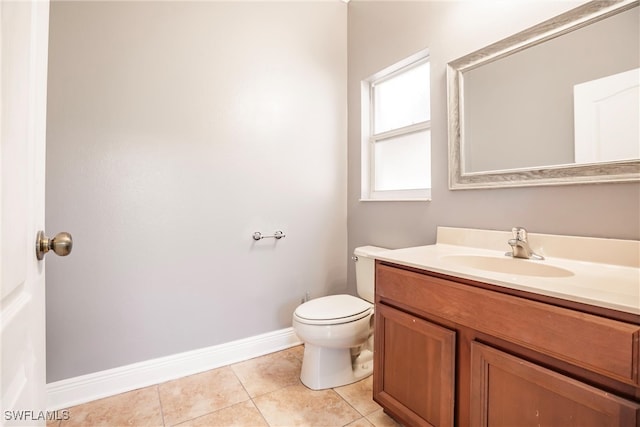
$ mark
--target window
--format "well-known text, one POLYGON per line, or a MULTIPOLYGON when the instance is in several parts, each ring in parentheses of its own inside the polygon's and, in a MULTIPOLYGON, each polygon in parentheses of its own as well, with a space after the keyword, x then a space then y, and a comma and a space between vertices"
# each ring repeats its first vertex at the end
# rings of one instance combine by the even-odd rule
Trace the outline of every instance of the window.
POLYGON ((376 74, 362 83, 362 136, 362 200, 429 200, 431 195, 430 122, 430 65, 427 51, 423 51, 376 74))

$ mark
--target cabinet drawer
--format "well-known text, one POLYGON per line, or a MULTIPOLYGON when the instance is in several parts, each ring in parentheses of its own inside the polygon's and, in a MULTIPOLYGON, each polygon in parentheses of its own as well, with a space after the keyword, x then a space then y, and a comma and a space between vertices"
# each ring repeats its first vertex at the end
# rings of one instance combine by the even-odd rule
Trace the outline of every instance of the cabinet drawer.
POLYGON ((596 316, 467 285, 439 278, 378 264, 376 270, 376 293, 381 301, 394 302, 402 306, 411 307, 414 312, 434 315, 473 329, 588 369, 629 384, 639 384, 640 326, 596 316))

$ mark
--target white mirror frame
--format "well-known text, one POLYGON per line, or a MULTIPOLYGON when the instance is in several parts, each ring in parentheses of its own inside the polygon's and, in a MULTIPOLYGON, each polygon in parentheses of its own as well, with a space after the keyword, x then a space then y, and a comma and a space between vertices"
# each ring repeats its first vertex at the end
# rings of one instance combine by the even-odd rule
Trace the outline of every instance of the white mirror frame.
POLYGON ((640 0, 614 0, 610 1, 593 1, 451 62, 447 66, 448 98, 449 166, 449 188, 453 190, 462 189, 511 187, 640 181, 640 159, 577 165, 572 164, 482 172, 465 173, 463 153, 464 135, 464 73, 473 69, 541 43, 548 40, 637 6, 640 0))

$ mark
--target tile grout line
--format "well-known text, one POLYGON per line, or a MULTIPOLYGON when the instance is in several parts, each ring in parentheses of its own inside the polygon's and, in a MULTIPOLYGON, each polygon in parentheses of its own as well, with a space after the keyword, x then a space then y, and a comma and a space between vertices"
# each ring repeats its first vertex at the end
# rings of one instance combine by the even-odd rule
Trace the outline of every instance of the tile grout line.
POLYGON ((366 419, 366 416, 364 415, 348 401, 341 394, 335 390, 338 387, 330 389, 337 395, 350 407, 361 417, 354 419, 356 420, 352 420, 343 426, 344 427, 360 419, 366 419))
POLYGON ((244 390, 249 398, 249 399, 260 415, 267 425, 267 426, 271 427, 268 421, 264 415, 263 413, 255 402, 253 397, 246 388, 244 384, 237 374, 233 368, 233 364, 228 366, 230 367, 230 368, 236 378, 241 385, 244 390))
POLYGON ((267 426, 272 427, 261 410, 255 402, 251 396, 250 399, 252 403, 262 418, 266 424, 267 426))
POLYGON ((167 427, 166 425, 164 413, 164 409, 162 404, 162 400, 160 395, 159 386, 161 384, 157 384, 156 383, 155 388, 157 395, 160 408, 160 411, 162 419, 162 423, 163 427, 167 427))
MULTIPOLYGON (((195 416, 195 417, 180 421, 180 422, 171 426, 164 426, 167 427, 177 427, 182 424, 207 416, 211 415, 215 413, 232 407, 238 404, 243 403, 249 400, 252 400, 250 395, 246 389, 244 385, 235 372, 232 368, 232 364, 227 365, 212 369, 211 370, 202 372, 203 373, 216 370, 222 369, 229 368, 232 373, 239 383, 247 395, 249 399, 229 404, 229 405, 221 407, 209 412, 195 416)), ((163 421, 164 419, 164 413, 163 415, 163 421)))

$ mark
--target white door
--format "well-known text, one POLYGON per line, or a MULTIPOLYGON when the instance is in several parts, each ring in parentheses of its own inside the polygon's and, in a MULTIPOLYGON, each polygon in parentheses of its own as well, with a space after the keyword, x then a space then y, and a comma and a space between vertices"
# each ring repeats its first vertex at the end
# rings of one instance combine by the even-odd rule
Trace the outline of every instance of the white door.
POLYGON ((49 3, 41 0, 15 1, 0 0, 0 99, 0 348, 0 425, 44 425, 46 416, 45 405, 45 301, 44 261, 38 261, 35 252, 36 233, 44 227, 44 200, 46 85, 49 3))

